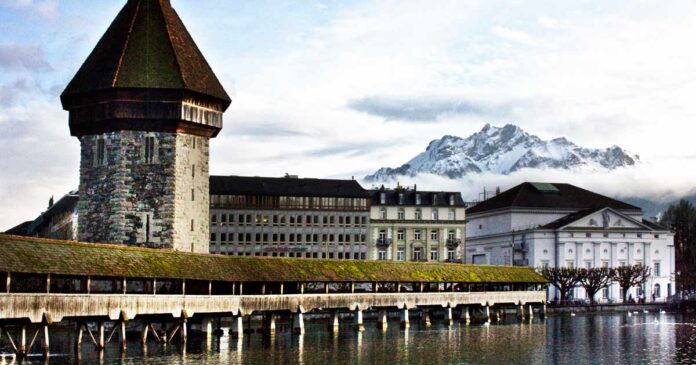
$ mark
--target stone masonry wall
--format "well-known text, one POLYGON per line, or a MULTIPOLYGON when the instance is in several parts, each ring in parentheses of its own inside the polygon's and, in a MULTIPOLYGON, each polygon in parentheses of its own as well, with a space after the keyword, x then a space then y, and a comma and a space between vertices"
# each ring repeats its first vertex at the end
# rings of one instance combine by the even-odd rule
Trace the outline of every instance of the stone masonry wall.
POLYGON ((90 242, 122 243, 132 245, 202 252, 199 241, 208 249, 208 162, 207 138, 196 137, 204 147, 198 152, 189 152, 191 136, 171 133, 130 131, 121 131, 81 137, 80 198, 78 203, 79 219, 78 240, 90 242), (150 162, 145 160, 145 137, 155 137, 155 154, 150 162), (104 140, 106 158, 103 164, 97 162, 97 148, 99 138, 104 140), (191 189, 202 180, 204 185, 194 192, 196 200, 191 201, 191 189), (190 219, 184 228, 183 220, 190 216, 196 225, 191 233, 190 219), (194 162, 199 169, 193 181, 190 167, 194 162), (184 192, 188 191, 188 202, 184 192))
POLYGON ((178 134, 176 141, 175 191, 174 250, 204 253, 209 253, 209 139, 202 137, 183 134, 178 134))

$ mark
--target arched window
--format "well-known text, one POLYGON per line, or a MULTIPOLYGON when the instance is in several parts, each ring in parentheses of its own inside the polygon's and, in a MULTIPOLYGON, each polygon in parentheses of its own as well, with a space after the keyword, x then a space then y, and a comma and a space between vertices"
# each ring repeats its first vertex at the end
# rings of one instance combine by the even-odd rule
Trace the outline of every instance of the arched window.
POLYGON ((398 211, 398 219, 400 220, 404 220, 405 218, 405 212, 403 208, 400 208, 398 211))
POLYGON ((421 220, 422 218, 422 213, 420 209, 416 209, 415 212, 415 219, 417 220, 421 220))
POLYGON ((448 212, 448 219, 451 220, 456 220, 456 210, 454 209, 450 209, 448 212))
POLYGON ((436 209, 432 209, 431 214, 431 219, 434 220, 438 220, 439 218, 438 210, 436 209))
POLYGON ((386 208, 380 208, 380 219, 387 219, 387 212, 386 208))

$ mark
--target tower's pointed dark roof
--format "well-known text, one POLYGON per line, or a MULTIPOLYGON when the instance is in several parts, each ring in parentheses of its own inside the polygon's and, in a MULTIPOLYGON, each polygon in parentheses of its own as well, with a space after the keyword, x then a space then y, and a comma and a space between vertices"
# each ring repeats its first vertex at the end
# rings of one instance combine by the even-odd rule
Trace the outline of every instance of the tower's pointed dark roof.
POLYGON ((80 94, 110 89, 129 88, 162 89, 175 89, 188 90, 215 98, 228 105, 231 100, 168 0, 129 0, 117 16, 67 87, 61 97, 65 103, 68 98, 80 94))

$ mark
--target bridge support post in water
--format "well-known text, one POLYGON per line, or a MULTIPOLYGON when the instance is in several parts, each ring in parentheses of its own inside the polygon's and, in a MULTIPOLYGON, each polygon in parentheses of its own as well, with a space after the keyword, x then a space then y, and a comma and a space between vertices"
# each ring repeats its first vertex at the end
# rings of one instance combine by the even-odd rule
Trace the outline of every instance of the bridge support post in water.
POLYGON ((293 332, 299 334, 303 334, 305 333, 305 329, 303 315, 302 311, 299 311, 293 315, 293 332))
POLYGON ((528 317, 530 320, 533 319, 534 316, 533 307, 530 303, 528 306, 528 317))
POLYGON ((105 345, 105 324, 103 321, 99 321, 101 322, 98 322, 98 336, 97 347, 100 351, 104 349, 105 345))
POLYGON ((425 327, 430 327, 432 323, 431 320, 430 315, 430 311, 427 309, 425 308, 421 310, 422 316, 422 320, 425 327))
POLYGON ((236 315, 238 316, 234 316, 232 322, 231 327, 229 331, 230 336, 236 337, 240 338, 243 337, 243 316, 241 315, 236 315))
POLYGON ((490 306, 487 304, 485 304, 483 310, 484 321, 490 323, 491 321, 490 306))
POLYGON ((452 326, 453 324, 453 317, 452 308, 448 306, 448 307, 445 308, 445 315, 444 317, 446 322, 448 326, 452 326))
POLYGON ((407 308, 405 308, 401 310, 400 315, 400 324, 402 328, 408 328, 410 324, 409 321, 409 313, 407 308))
POLYGON ((546 302, 543 302, 541 307, 540 314, 540 318, 545 320, 547 312, 546 311, 546 302))
MULTIPOLYGON (((21 359, 24 359, 27 355, 28 351, 26 341, 26 326, 22 324, 20 331, 19 338, 18 343, 19 341, 19 346, 15 348, 16 355, 21 359)), ((11 337, 9 337, 9 333, 8 332, 8 337, 11 341, 11 337)))
POLYGON ((213 319, 211 318, 205 318, 202 323, 202 327, 201 329, 205 334, 206 338, 206 342, 209 343, 212 341, 213 333, 213 319))
POLYGON ((524 308, 523 304, 519 303, 517 309, 517 316, 519 320, 524 320, 524 308))
POLYGON ((378 327, 383 330, 386 330, 388 326, 388 318, 387 311, 385 310, 380 310, 379 314, 378 315, 378 327))
POLYGON ((181 325, 180 323, 181 328, 180 339, 181 344, 185 344, 187 343, 188 331, 188 327, 187 318, 184 314, 181 319, 181 325))
POLYGON ((266 334, 272 335, 276 333, 276 314, 274 313, 265 313, 263 316, 263 332, 266 334))
POLYGON ((148 322, 144 322, 141 334, 141 339, 140 337, 141 343, 141 345, 146 346, 147 342, 148 335, 150 327, 150 323, 148 322))
POLYGON ((76 355, 80 354, 82 339, 83 337, 84 325, 82 322, 78 322, 76 326, 77 328, 76 337, 75 335, 74 351, 76 355))
POLYGON ((365 330, 363 319, 363 313, 362 309, 358 308, 354 311, 354 315, 355 321, 354 327, 356 331, 361 332, 365 330))
POLYGON ((461 307, 460 319, 466 323, 466 324, 470 324, 471 320, 470 310, 468 305, 465 305, 461 307))
POLYGON ((125 351, 127 346, 126 329, 126 319, 122 319, 117 322, 120 338, 120 345, 121 351, 125 351))
POLYGON ((48 323, 44 323, 43 326, 43 330, 42 349, 42 353, 44 358, 48 358, 49 354, 50 343, 49 338, 49 332, 48 323))
POLYGON ((337 332, 338 331, 340 327, 339 314, 338 310, 333 310, 331 314, 331 323, 330 328, 333 332, 337 332))

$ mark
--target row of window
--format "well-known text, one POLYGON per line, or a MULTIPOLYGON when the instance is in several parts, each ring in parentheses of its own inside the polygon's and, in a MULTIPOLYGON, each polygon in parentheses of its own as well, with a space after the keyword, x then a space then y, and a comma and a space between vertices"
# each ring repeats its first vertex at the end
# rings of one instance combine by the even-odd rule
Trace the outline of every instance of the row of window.
MULTIPOLYGON (((147 164, 156 163, 158 152, 156 138, 153 136, 145 136, 142 140, 142 144, 138 159, 142 162, 147 164)), ((105 166, 109 164, 108 151, 106 139, 102 138, 98 138, 96 142, 94 165, 97 166, 105 166)))
MULTIPOLYGON (((450 206, 454 206, 456 201, 455 200, 455 195, 451 193, 447 195, 447 202, 450 206)), ((441 198, 440 195, 436 193, 432 193, 432 204, 436 206, 441 198)), ((404 193, 398 193, 398 204, 402 205, 406 203, 406 198, 404 193)), ((415 197, 415 205, 422 205, 422 194, 416 192, 415 197)), ((386 197, 386 193, 382 192, 380 195, 380 204, 384 205, 387 204, 386 197)), ((442 199, 446 199, 443 196, 442 199)))
MULTIPOLYGON (((423 234, 428 231, 426 230, 417 229, 413 231, 413 240, 423 240, 423 234)), ((405 229, 398 229, 396 235, 396 239, 399 241, 405 241, 405 229)), ((430 240, 435 241, 439 239, 439 230, 430 230, 430 240)), ((380 230, 378 239, 383 240, 387 239, 387 230, 380 230)), ((455 239, 456 235, 455 230, 449 230, 447 233, 447 239, 455 239)))
POLYGON ((360 210, 367 211, 369 207, 369 202, 367 198, 316 197, 275 196, 255 195, 221 195, 215 194, 211 196, 211 206, 215 208, 252 208, 275 209, 303 209, 326 210, 360 210))
POLYGON ((275 257, 307 258, 338 259, 367 260, 367 254, 363 252, 344 253, 340 252, 336 253, 332 252, 327 253, 325 252, 273 252, 219 252, 218 254, 237 256, 275 257))
MULTIPOLYGON (((408 217, 409 219, 411 218, 415 220, 423 220, 423 213, 421 209, 415 209, 413 217, 408 217)), ((439 220, 439 210, 434 208, 430 211, 429 218, 431 220, 439 220)), ((397 220, 406 220, 407 218, 406 213, 404 209, 400 208, 397 213, 397 220)), ((388 219, 387 210, 386 208, 380 208, 379 215, 379 219, 385 220, 388 219)), ((456 220, 456 209, 449 209, 447 220, 456 220)))
POLYGON ((347 244, 354 243, 362 243, 366 242, 366 234, 321 234, 288 234, 282 233, 278 234, 260 233, 253 234, 249 233, 218 233, 210 233, 210 240, 212 244, 217 243, 219 237, 219 242, 224 243, 231 241, 235 241, 248 244, 257 243, 265 244, 266 243, 283 244, 287 242, 291 244, 298 243, 296 244, 306 243, 310 244, 329 243, 347 244))
MULTIPOLYGON (((627 233, 615 234, 611 234, 607 232, 603 232, 605 233, 602 233, 602 237, 607 238, 628 238, 628 234, 627 233)), ((590 232, 586 232, 583 236, 587 238, 598 237, 598 233, 597 235, 590 232)), ((636 233, 634 237, 639 238, 643 238, 643 234, 641 233, 636 233)), ((575 233, 570 232, 568 236, 572 238, 575 237, 575 233)), ((660 235, 655 233, 654 238, 659 240, 660 236, 660 235)))
MULTIPOLYGON (((661 272, 661 267, 660 262, 653 262, 652 273, 653 276, 659 277, 661 272)), ((571 268, 575 267, 575 261, 569 259, 566 263, 566 267, 571 268)), ((584 268, 589 269, 593 267, 592 261, 584 261, 584 268)), ((609 261, 603 261, 599 264, 601 268, 609 268, 609 261)), ((626 261, 622 260, 618 260, 618 267, 626 266, 626 261)), ((548 268, 550 263, 545 261, 541 263, 543 268, 548 268)), ((642 261, 636 259, 634 265, 643 265, 642 261)))
POLYGON ((182 119, 202 124, 209 125, 216 127, 222 127, 222 114, 221 112, 202 108, 201 107, 187 104, 182 104, 182 119))
MULTIPOLYGON (((424 255, 423 248, 414 248, 411 257, 411 261, 424 261, 424 255)), ((400 249, 396 251, 396 261, 406 261, 406 253, 404 249, 400 249)), ((431 249, 429 261, 439 261, 439 251, 436 249, 431 249)), ((456 261, 456 252, 453 250, 447 250, 447 261, 456 261)), ((378 260, 388 260, 388 254, 386 250, 379 250, 378 253, 378 260)))
POLYGON ((350 226, 354 226, 367 227, 367 216, 337 215, 324 216, 316 215, 288 215, 274 215, 258 214, 254 215, 250 214, 229 214, 223 213, 221 214, 211 214, 211 225, 231 225, 280 226, 303 226, 307 227, 328 226, 337 226, 341 227, 350 226))
MULTIPOLYGON (((138 152, 136 159, 143 163, 148 164, 158 163, 159 149, 157 138, 154 136, 150 135, 142 137, 140 149, 136 151, 138 152)), ((96 140, 96 144, 94 154, 94 166, 105 166, 109 164, 107 140, 101 137, 96 140)), ((191 147, 194 149, 201 145, 204 137, 190 136, 186 137, 191 139, 191 147)), ((195 164, 193 167, 195 171, 195 164)))

